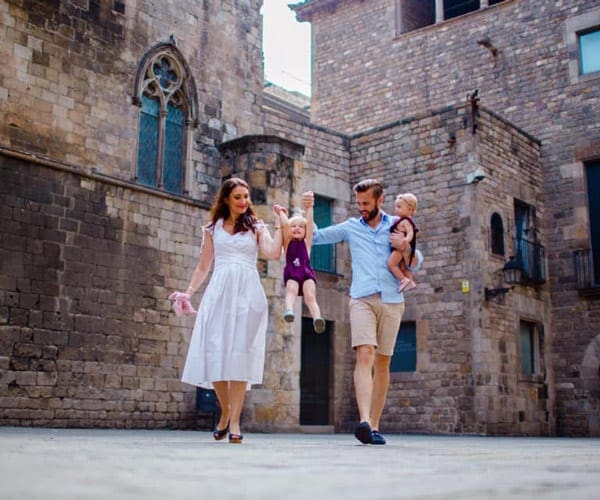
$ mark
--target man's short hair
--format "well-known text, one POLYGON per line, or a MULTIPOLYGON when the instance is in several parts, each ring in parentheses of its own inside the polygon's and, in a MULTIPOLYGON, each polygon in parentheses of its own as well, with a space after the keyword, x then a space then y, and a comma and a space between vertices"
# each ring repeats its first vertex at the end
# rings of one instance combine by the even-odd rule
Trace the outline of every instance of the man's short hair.
POLYGON ((373 194, 376 199, 383 195, 383 187, 381 183, 376 179, 365 179, 355 184, 353 188, 354 192, 358 193, 362 193, 371 190, 373 194))

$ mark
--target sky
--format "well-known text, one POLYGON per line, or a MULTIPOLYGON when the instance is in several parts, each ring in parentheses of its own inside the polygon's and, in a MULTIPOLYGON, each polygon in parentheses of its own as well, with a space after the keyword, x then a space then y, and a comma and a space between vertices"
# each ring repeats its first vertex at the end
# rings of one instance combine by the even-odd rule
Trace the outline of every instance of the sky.
POLYGON ((302 3, 299 0, 264 0, 261 12, 263 16, 263 44, 265 81, 268 81, 292 91, 298 91, 310 97, 310 24, 306 22, 300 23, 296 21, 295 13, 289 8, 288 4, 302 3))

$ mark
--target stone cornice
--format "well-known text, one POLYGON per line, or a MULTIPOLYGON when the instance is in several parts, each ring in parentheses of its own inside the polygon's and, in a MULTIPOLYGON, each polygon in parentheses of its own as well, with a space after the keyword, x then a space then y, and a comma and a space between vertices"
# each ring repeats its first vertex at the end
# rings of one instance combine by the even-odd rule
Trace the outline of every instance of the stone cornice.
POLYGON ((163 190, 142 185, 134 181, 115 177, 105 174, 99 171, 94 167, 89 169, 41 155, 3 145, 0 144, 0 164, 2 157, 10 158, 68 173, 99 182, 136 191, 206 209, 210 207, 209 203, 186 196, 170 193, 163 190))
POLYGON ((233 151, 240 153, 253 153, 263 151, 268 151, 276 153, 280 153, 293 158, 300 158, 304 153, 305 147, 302 145, 281 137, 269 135, 245 135, 220 144, 218 148, 220 152, 226 154, 233 151))
POLYGON ((342 0, 307 0, 300 4, 287 4, 296 14, 298 21, 302 22, 311 21, 314 14, 318 12, 323 11, 330 13, 333 13, 342 0))

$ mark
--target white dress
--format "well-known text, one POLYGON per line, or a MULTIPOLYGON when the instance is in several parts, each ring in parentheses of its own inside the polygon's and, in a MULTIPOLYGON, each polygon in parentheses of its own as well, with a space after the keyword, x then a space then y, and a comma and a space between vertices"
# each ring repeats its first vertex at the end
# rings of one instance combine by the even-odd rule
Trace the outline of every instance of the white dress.
POLYGON ((214 269, 199 306, 183 372, 182 381, 191 385, 212 388, 212 382, 224 380, 247 381, 249 385, 262 383, 265 353, 265 343, 268 315, 268 305, 256 266, 258 253, 257 234, 251 231, 232 235, 223 229, 223 220, 218 220, 212 232, 214 251, 214 269))

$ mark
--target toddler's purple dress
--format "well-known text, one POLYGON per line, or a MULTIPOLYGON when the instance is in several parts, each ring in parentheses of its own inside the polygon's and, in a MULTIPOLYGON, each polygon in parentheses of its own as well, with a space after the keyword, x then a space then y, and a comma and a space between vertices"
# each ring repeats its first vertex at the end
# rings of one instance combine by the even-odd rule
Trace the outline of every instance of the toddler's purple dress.
POLYGON ((306 244, 304 240, 299 240, 291 239, 288 245, 286 255, 286 264, 284 270, 284 285, 290 279, 299 283, 299 294, 301 297, 303 284, 308 279, 312 279, 316 282, 316 276, 314 271, 310 265, 310 259, 307 250, 306 244))

